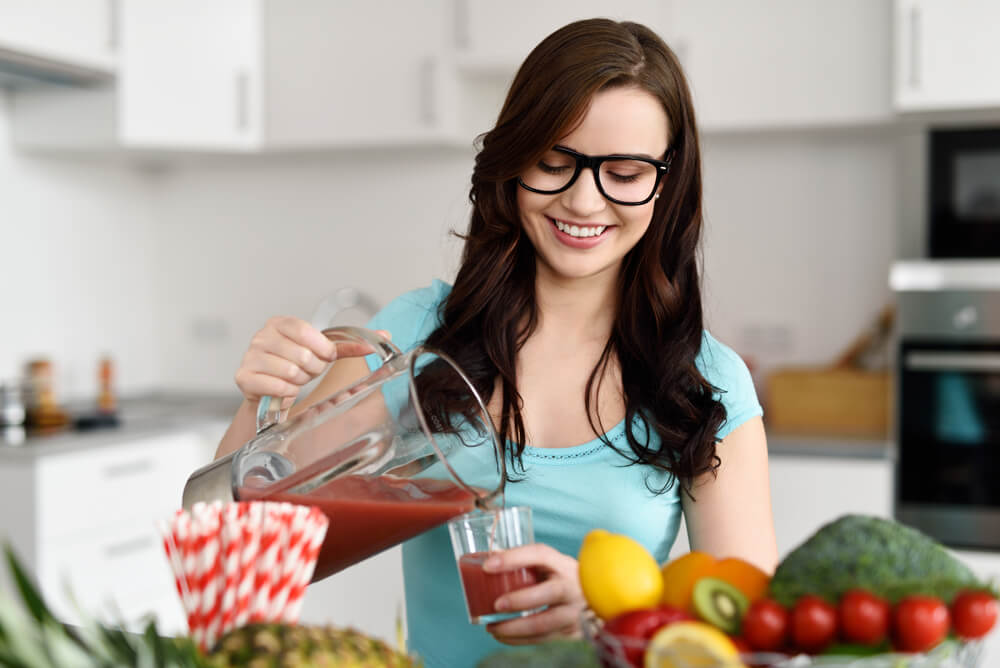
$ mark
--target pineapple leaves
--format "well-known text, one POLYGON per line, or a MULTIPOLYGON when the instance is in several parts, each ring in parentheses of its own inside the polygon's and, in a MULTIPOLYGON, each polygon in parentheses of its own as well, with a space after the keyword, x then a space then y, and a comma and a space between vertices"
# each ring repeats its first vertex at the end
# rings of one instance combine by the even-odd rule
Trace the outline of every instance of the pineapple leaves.
POLYGON ((4 547, 5 557, 16 586, 28 611, 37 622, 41 624, 48 622, 58 623, 44 602, 30 578, 23 570, 9 543, 5 542, 4 547))

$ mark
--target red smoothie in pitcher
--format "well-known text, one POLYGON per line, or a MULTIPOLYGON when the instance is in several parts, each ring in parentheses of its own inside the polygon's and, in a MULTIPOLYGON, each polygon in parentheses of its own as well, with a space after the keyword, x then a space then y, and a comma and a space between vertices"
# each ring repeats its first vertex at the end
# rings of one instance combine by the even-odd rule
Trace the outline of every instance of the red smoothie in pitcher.
POLYGON ((482 616, 495 614, 494 602, 503 594, 536 584, 538 580, 534 572, 526 568, 496 573, 485 573, 482 567, 490 553, 484 552, 475 552, 461 556, 458 563, 460 573, 470 615, 474 619, 482 616))
POLYGON ((429 479, 405 479, 389 477, 370 478, 347 476, 326 483, 307 494, 274 493, 246 488, 239 489, 239 500, 261 500, 292 503, 317 507, 329 518, 329 524, 313 576, 313 581, 317 581, 471 510, 476 496, 450 481, 429 479))

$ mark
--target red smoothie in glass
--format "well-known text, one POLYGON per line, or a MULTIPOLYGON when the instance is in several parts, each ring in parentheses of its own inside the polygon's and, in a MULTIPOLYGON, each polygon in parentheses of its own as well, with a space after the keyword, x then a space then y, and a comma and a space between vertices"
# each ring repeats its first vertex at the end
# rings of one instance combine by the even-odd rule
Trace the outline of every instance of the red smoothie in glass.
POLYGON ((405 479, 390 477, 370 478, 348 476, 328 482, 306 494, 298 494, 241 488, 238 495, 241 501, 262 500, 292 503, 318 507, 330 520, 313 576, 313 581, 317 581, 471 510, 474 506, 475 496, 451 481, 427 479, 405 479))
POLYGON ((498 573, 485 573, 482 567, 489 554, 488 552, 476 552, 463 555, 458 562, 459 569, 470 615, 473 619, 497 613, 494 607, 497 598, 506 593, 536 584, 538 580, 534 572, 526 568, 498 573))

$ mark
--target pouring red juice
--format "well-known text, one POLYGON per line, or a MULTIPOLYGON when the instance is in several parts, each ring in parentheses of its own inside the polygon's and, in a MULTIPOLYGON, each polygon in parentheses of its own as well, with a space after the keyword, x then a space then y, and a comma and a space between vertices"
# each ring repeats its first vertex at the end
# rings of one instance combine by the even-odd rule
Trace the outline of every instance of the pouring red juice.
POLYGON ((305 494, 243 487, 238 490, 240 500, 262 499, 317 507, 329 518, 329 525, 313 576, 314 583, 380 552, 471 510, 475 505, 476 495, 451 481, 416 478, 405 479, 388 476, 369 478, 353 475, 335 479, 305 494))

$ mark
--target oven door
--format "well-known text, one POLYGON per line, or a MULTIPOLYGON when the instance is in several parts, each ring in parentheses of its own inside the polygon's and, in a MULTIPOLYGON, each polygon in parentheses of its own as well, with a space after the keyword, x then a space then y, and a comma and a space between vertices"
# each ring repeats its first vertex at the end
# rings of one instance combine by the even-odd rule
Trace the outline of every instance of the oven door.
POLYGON ((898 461, 896 491, 896 513, 899 520, 924 531, 946 544, 959 547, 1000 548, 1000 341, 904 340, 900 344, 898 399, 898 461))

